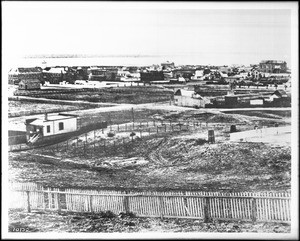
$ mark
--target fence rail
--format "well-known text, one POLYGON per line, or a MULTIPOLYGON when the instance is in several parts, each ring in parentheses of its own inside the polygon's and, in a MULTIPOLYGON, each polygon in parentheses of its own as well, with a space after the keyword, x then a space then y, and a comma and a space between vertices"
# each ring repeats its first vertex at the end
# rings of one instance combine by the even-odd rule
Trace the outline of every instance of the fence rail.
POLYGON ((234 220, 255 221, 278 222, 291 222, 290 199, 290 193, 267 192, 255 193, 246 192, 240 193, 200 192, 195 191, 141 192, 132 191, 92 190, 45 188, 40 185, 28 183, 14 183, 10 186, 12 191, 11 198, 11 208, 23 208, 30 212, 34 209, 83 212, 97 212, 110 210, 115 213, 126 212, 132 212, 136 215, 142 217, 179 218, 202 219, 207 222, 214 219, 221 220, 234 220))

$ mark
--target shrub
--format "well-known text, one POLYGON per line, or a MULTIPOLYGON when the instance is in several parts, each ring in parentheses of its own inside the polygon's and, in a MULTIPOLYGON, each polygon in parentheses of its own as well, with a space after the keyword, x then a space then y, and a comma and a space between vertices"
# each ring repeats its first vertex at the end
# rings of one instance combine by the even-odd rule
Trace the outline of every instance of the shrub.
POLYGON ((202 145, 208 142, 204 139, 198 139, 195 141, 195 145, 202 145))
POLYGON ((135 218, 136 216, 134 213, 130 212, 120 212, 118 216, 118 217, 123 218, 135 218))
POLYGON ((110 132, 106 134, 108 135, 106 136, 110 137, 114 137, 116 135, 112 132, 110 132))
POLYGON ((109 211, 101 211, 99 214, 100 217, 103 218, 112 218, 116 217, 116 213, 115 215, 112 211, 108 210, 109 211))

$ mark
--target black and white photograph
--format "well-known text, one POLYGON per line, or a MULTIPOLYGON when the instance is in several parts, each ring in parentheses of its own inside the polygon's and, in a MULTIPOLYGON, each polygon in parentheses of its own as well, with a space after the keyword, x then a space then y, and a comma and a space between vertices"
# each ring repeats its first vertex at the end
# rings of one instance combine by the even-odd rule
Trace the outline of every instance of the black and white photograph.
POLYGON ((298 134, 299 80, 299 6, 297 1, 244 2, 124 1, 1 1, 2 28, 1 101, 2 111, 1 124, 2 200, 1 213, 2 239, 223 239, 268 239, 299 240, 298 190, 299 172, 299 138, 298 134))

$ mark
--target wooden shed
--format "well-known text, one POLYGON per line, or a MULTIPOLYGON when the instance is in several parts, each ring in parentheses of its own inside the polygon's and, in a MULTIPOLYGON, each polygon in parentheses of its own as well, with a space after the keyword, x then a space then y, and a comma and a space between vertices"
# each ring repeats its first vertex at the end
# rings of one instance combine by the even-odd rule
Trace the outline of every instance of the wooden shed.
POLYGON ((31 90, 40 89, 41 87, 41 83, 39 79, 22 79, 19 83, 19 89, 22 90, 31 90))

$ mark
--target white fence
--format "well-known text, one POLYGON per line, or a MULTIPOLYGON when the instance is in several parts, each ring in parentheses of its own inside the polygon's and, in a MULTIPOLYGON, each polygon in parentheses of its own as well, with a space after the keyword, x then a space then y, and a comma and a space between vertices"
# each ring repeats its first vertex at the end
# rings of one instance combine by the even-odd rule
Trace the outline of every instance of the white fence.
POLYGON ((11 203, 11 208, 21 208, 26 209, 29 213, 33 209, 84 212, 97 212, 110 210, 116 214, 123 212, 131 212, 140 217, 180 218, 201 219, 205 221, 210 221, 214 219, 221 220, 234 220, 255 221, 278 222, 291 222, 290 199, 290 192, 265 192, 255 193, 251 192, 235 193, 210 192, 188 191, 147 192, 137 191, 97 190, 81 190, 69 189, 45 188, 39 185, 28 183, 16 183, 11 186, 12 194, 10 195, 11 203))

